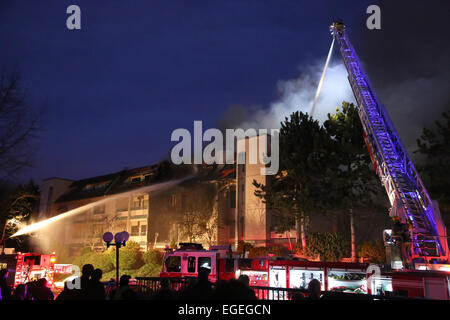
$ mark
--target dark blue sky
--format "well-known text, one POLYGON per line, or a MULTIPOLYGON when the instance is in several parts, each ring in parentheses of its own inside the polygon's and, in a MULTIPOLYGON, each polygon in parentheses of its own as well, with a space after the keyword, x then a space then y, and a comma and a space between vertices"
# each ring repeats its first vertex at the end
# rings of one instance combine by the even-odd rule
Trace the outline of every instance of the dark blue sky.
POLYGON ((170 149, 170 133, 177 128, 192 128, 194 120, 203 120, 205 127, 213 127, 225 109, 232 104, 267 106, 275 97, 277 80, 298 77, 300 67, 326 55, 331 39, 327 28, 335 17, 341 17, 350 27, 350 34, 365 27, 365 8, 374 1, 295 1, 291 0, 265 1, 182 1, 112 0, 104 1, 82 0, 3 0, 0 4, 0 67, 6 69, 17 67, 29 94, 29 103, 35 108, 44 108, 45 112, 37 143, 39 150, 35 156, 36 168, 25 171, 23 178, 39 179, 54 176, 76 179, 113 172, 123 168, 152 164, 166 157, 170 149), (82 31, 69 31, 66 27, 66 7, 71 4, 80 5, 82 12, 82 31))

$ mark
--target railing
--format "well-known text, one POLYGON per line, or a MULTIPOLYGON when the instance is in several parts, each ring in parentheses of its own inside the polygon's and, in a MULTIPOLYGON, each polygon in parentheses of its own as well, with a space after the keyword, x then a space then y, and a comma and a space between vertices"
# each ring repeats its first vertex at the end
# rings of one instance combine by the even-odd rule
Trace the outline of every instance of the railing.
MULTIPOLYGON (((308 299, 308 292, 306 289, 290 288, 283 288, 260 286, 249 286, 255 292, 255 296, 260 300, 285 300, 298 300, 303 298, 308 299)), ((136 277, 138 290, 142 295, 150 295, 159 290, 161 286, 160 283, 162 279, 169 281, 169 285, 174 291, 179 291, 187 287, 193 278, 181 278, 159 277, 136 277)), ((403 296, 393 295, 373 295, 357 293, 348 293, 328 291, 322 291, 322 299, 327 300, 399 300, 412 299, 403 296)))
POLYGON ((285 288, 270 287, 260 286, 251 286, 250 288, 254 291, 257 298, 261 300, 290 300, 297 295, 300 294, 304 296, 307 294, 307 290, 303 289, 285 288))
POLYGON ((161 285, 160 283, 162 279, 164 279, 169 282, 169 285, 173 290, 178 291, 183 289, 189 285, 191 278, 182 278, 160 277, 136 277, 137 283, 138 288, 140 293, 147 294, 153 292, 155 292, 160 289, 161 285))

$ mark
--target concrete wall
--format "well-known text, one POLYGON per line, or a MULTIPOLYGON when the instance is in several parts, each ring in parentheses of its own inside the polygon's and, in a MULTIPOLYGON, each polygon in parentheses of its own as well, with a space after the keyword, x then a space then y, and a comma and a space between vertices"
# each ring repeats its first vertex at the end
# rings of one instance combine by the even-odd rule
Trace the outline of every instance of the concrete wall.
POLYGON ((270 176, 261 175, 261 169, 266 168, 257 157, 253 157, 255 152, 259 155, 259 143, 268 145, 268 136, 264 135, 243 139, 238 141, 238 154, 241 150, 245 150, 245 165, 238 165, 238 199, 240 240, 253 243, 257 245, 264 245, 270 241, 270 219, 268 210, 262 200, 254 195, 256 188, 253 184, 253 180, 266 185, 270 176))

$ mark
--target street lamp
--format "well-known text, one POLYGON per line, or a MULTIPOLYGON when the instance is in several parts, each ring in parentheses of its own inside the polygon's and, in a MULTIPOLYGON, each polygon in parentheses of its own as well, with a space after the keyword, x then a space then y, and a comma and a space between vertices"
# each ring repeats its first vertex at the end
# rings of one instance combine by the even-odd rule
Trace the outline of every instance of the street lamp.
POLYGON ((129 235, 127 231, 124 231, 117 233, 113 236, 112 232, 107 232, 103 234, 103 239, 106 243, 108 249, 111 245, 116 247, 116 282, 117 288, 119 285, 119 249, 123 246, 125 246, 129 238, 129 235), (112 242, 113 238, 115 242, 113 244, 112 242))

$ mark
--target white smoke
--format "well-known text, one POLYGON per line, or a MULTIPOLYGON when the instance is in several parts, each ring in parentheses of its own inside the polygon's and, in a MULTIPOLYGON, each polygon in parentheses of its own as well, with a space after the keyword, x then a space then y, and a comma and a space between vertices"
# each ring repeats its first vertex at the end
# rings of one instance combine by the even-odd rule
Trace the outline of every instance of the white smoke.
MULTIPOLYGON (((293 112, 300 111, 310 113, 315 94, 323 69, 323 62, 319 62, 315 65, 304 69, 300 77, 290 80, 278 82, 277 87, 280 98, 272 103, 268 109, 257 109, 238 126, 245 129, 247 128, 253 128, 257 129, 262 128, 276 129, 280 128, 280 123, 293 112)), ((347 71, 342 63, 337 63, 329 66, 324 80, 322 89, 316 105, 313 117, 321 122, 326 121, 328 113, 334 113, 338 107, 340 107, 343 101, 356 103, 352 91, 347 78, 347 71)))

